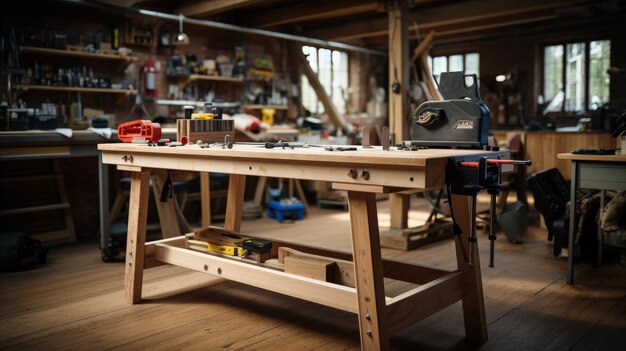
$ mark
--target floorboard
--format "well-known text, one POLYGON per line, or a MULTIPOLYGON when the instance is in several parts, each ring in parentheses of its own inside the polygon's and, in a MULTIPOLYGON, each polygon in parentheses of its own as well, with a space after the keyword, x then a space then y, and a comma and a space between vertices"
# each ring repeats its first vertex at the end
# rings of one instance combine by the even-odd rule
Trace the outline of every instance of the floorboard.
MULTIPOLYGON (((13 350, 198 350, 359 350, 358 322, 355 315, 177 267, 161 266, 144 272, 143 304, 131 306, 122 301, 123 265, 119 263, 102 263, 96 243, 81 243, 51 249, 48 264, 28 271, 0 274, 0 349, 13 350)), ((460 302, 392 336, 392 349, 397 350, 476 350, 540 349, 545 350, 598 350, 621 349, 626 343, 626 268, 614 262, 598 267, 585 264, 576 265, 576 285, 565 284, 566 261, 554 260, 546 232, 532 225, 522 244, 509 244, 501 232, 496 243, 496 268, 487 268, 489 246, 484 232, 479 238, 489 337, 486 343, 476 344, 465 341, 460 302)), ((241 231, 273 238, 347 251, 351 250, 348 212, 313 208, 304 221, 281 223, 268 219, 244 222, 241 231)), ((453 241, 444 241, 411 251, 383 249, 383 256, 447 268, 455 268, 453 241)), ((410 226, 419 225, 427 216, 424 202, 414 198, 409 217, 410 226)), ((382 229, 389 225, 388 203, 382 200, 379 204, 379 222, 382 229)), ((386 294, 394 295, 406 289, 406 284, 386 279, 386 294)))

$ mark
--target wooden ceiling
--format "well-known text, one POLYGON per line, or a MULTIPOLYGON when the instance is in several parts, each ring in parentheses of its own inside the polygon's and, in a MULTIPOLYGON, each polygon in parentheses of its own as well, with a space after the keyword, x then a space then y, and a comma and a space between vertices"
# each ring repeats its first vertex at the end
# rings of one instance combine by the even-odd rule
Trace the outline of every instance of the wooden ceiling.
MULTIPOLYGON (((182 0, 100 0, 107 3, 123 6, 147 9, 201 19, 206 19, 248 27, 258 28, 357 45, 377 49, 386 49, 388 32, 387 28, 388 18, 385 1, 356 0, 182 0)), ((436 42, 440 43, 487 39, 514 31, 518 32, 531 31, 540 32, 544 28, 585 26, 591 30, 607 23, 622 23, 626 16, 626 1, 620 0, 518 0, 514 1, 492 0, 399 0, 403 4, 409 5, 410 38, 415 38, 415 28, 419 28, 420 36, 434 29, 436 33, 436 42)))

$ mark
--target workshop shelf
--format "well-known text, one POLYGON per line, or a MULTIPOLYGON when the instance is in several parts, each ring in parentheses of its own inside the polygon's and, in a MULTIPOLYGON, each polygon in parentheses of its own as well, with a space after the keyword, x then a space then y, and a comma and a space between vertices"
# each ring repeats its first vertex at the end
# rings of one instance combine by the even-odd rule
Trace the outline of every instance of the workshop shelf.
POLYGON ((57 56, 72 57, 88 58, 92 59, 113 60, 125 61, 129 62, 138 60, 136 56, 124 56, 115 54, 92 53, 88 52, 67 50, 32 47, 23 46, 19 49, 21 53, 26 53, 57 56))

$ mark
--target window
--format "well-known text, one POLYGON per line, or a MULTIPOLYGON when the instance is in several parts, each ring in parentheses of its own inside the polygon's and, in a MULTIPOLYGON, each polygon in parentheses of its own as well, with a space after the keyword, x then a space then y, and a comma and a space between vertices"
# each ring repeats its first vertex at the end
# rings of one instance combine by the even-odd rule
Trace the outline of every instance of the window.
MULTIPOLYGON (((303 46, 302 50, 306 57, 310 66, 317 76, 321 84, 340 114, 346 112, 344 96, 347 92, 348 86, 348 54, 345 52, 307 46, 303 46)), ((314 114, 324 113, 324 109, 322 104, 318 99, 306 76, 302 75, 302 105, 309 111, 314 114)))
POLYGON ((439 80, 440 73, 445 72, 461 71, 465 74, 475 74, 479 77, 479 69, 480 59, 478 53, 469 53, 465 54, 462 54, 446 56, 441 56, 429 57, 429 66, 432 73, 436 80, 439 80))
POLYGON ((610 40, 605 40, 571 43, 548 46, 544 47, 543 78, 543 98, 548 104, 545 112, 565 112, 578 113, 596 109, 609 102, 609 86, 610 80, 607 70, 610 64, 610 40))

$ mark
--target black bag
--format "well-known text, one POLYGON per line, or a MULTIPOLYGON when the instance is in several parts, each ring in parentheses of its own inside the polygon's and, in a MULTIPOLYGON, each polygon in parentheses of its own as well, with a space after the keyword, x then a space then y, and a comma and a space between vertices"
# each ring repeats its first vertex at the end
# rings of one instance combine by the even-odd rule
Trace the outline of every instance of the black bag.
POLYGON ((555 257, 561 254, 561 248, 566 248, 568 244, 569 218, 567 205, 570 198, 570 191, 567 183, 557 168, 553 168, 538 173, 534 173, 528 177, 528 186, 533 194, 534 200, 534 205, 543 217, 548 230, 548 240, 554 240, 554 247, 553 252, 555 257))
POLYGON ((29 237, 25 234, 12 232, 10 233, 0 233, 0 269, 3 271, 12 271, 30 268, 35 264, 44 264, 47 258, 46 251, 41 245, 40 241, 29 237))

